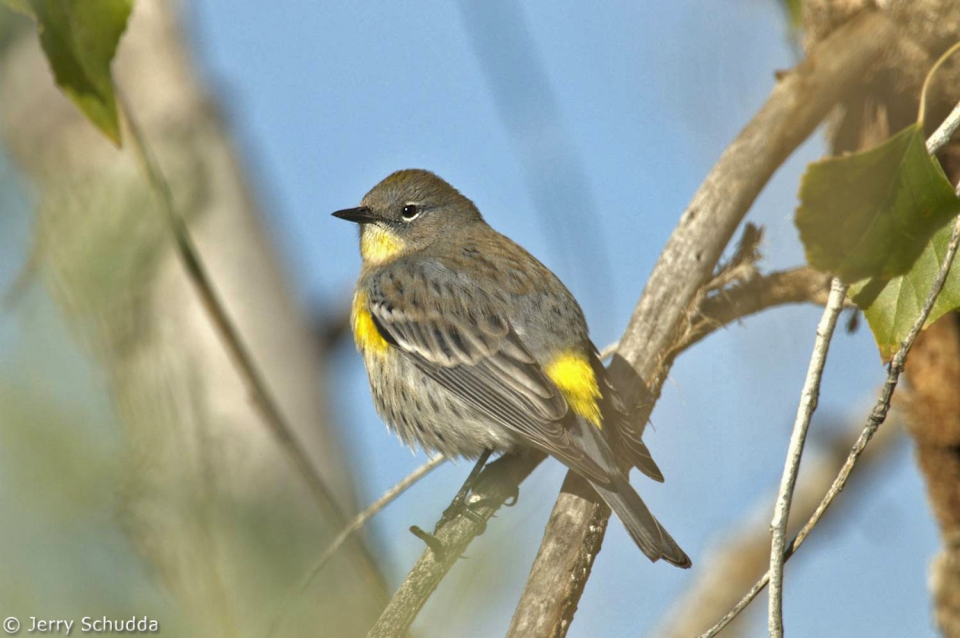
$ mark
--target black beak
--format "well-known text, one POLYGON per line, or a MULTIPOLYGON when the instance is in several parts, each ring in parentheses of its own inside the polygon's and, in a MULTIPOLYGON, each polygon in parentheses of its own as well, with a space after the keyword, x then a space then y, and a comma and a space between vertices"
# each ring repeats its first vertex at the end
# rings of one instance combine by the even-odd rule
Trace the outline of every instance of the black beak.
POLYGON ((379 217, 366 207, 359 207, 340 210, 331 214, 335 217, 357 223, 371 223, 379 221, 379 217))

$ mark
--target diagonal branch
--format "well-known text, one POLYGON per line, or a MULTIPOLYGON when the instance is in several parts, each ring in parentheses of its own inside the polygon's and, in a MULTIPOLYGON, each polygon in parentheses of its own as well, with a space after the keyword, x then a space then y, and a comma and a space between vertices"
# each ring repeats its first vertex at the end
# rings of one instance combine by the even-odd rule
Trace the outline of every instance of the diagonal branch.
POLYGON ((387 491, 377 500, 353 518, 330 543, 298 586, 287 595, 274 614, 265 637, 270 638, 276 636, 293 600, 304 593, 316 577, 350 537, 364 527, 367 522, 415 484, 448 459, 439 454, 420 466, 387 491))
MULTIPOLYGON (((282 415, 279 404, 269 390, 265 379, 216 291, 208 270, 185 221, 175 208, 170 187, 144 135, 126 102, 120 98, 121 114, 130 131, 135 154, 157 199, 174 242, 178 256, 190 281, 236 368, 266 426, 270 429, 304 481, 322 513, 331 511, 340 520, 348 520, 340 510, 336 500, 293 431, 282 415)), ((365 551, 369 560, 374 564, 372 557, 365 551)))
MULTIPOLYGON (((690 638, 703 632, 738 601, 740 592, 748 588, 765 573, 769 563, 769 525, 767 520, 758 516, 758 512, 768 510, 771 496, 763 498, 742 521, 717 536, 723 540, 701 562, 692 582, 681 597, 672 604, 659 625, 650 635, 659 638, 690 638)), ((791 513, 794 520, 805 520, 812 515, 846 457, 847 453, 859 434, 860 428, 850 427, 828 443, 822 455, 818 455, 799 481, 791 513)), ((903 436, 903 422, 895 412, 892 422, 878 432, 860 463, 873 470, 871 477, 878 477, 884 472, 903 436)), ((860 500, 872 484, 860 481, 866 475, 860 470, 857 481, 848 486, 848 498, 842 502, 845 507, 860 500)), ((747 630, 735 631, 732 623, 725 629, 724 636, 745 635, 747 630)))
POLYGON ((517 494, 517 486, 546 458, 541 452, 532 452, 528 454, 502 457, 486 466, 471 492, 471 517, 460 515, 436 531, 436 548, 428 548, 414 566, 410 573, 393 596, 374 627, 368 632, 368 638, 384 638, 404 635, 429 597, 472 540, 485 530, 486 523, 505 502, 517 494))
MULTIPOLYGON (((823 306, 827 303, 832 278, 827 274, 819 272, 808 266, 800 266, 792 269, 752 277, 744 282, 738 282, 698 301, 690 316, 685 330, 665 356, 665 360, 671 363, 681 353, 721 328, 767 309, 788 304, 807 303, 823 306)), ((620 342, 613 342, 602 349, 600 358, 605 359, 617 351, 620 342)), ((857 308, 850 300, 845 300, 844 308, 857 308)))
MULTIPOLYGON (((813 48, 805 61, 782 77, 765 104, 722 155, 688 207, 660 257, 635 310, 611 366, 611 373, 627 399, 636 406, 634 426, 642 429, 649 416, 670 366, 665 356, 682 332, 687 313, 702 286, 708 281, 726 245, 758 194, 777 168, 802 141, 806 139, 847 90, 874 63, 896 30, 883 13, 863 12, 813 48)), ((569 625, 583 589, 558 588, 556 583, 565 583, 577 569, 584 570, 584 556, 596 556, 603 534, 591 531, 601 508, 595 495, 590 500, 577 495, 570 488, 583 481, 570 473, 558 499, 551 520, 573 521, 562 529, 548 525, 541 548, 512 621, 509 636, 563 636, 569 625)))

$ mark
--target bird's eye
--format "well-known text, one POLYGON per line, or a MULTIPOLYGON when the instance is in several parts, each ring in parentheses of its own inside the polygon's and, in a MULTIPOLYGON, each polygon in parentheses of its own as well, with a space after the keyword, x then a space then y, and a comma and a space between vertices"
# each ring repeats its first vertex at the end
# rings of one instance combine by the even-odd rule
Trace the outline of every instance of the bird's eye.
POLYGON ((401 213, 401 217, 403 221, 408 222, 412 221, 418 217, 421 213, 421 209, 417 205, 413 204, 408 204, 403 207, 401 213))

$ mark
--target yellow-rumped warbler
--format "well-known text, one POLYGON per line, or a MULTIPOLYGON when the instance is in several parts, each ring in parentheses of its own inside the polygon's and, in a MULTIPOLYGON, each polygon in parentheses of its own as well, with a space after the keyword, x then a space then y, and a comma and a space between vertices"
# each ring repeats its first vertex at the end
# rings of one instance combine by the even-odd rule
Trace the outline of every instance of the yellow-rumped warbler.
POLYGON ((550 270, 517 244, 489 227, 472 201, 434 174, 423 170, 401 170, 387 177, 364 196, 359 207, 334 212, 334 216, 360 224, 360 246, 363 264, 352 307, 352 325, 356 344, 364 359, 377 411, 405 442, 452 457, 480 457, 491 451, 507 453, 531 447, 544 451, 587 479, 620 519, 638 546, 653 562, 661 558, 679 567, 690 567, 690 559, 652 515, 627 479, 631 465, 660 482, 664 478, 638 434, 627 426, 623 405, 590 339, 582 312, 571 293, 550 270))

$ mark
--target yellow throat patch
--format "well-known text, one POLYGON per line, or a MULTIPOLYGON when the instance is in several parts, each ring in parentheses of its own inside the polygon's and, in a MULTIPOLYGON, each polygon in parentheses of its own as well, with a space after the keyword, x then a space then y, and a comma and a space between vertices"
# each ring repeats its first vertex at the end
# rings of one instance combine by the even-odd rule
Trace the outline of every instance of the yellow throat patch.
POLYGON ((557 356, 546 366, 545 371, 547 375, 558 387, 573 412, 584 418, 598 428, 602 428, 602 421, 599 400, 601 396, 597 380, 590 363, 582 353, 576 352, 566 352, 557 356))
POLYGON ((390 346, 379 332, 367 307, 366 294, 362 290, 356 292, 353 302, 351 316, 351 322, 355 341, 357 349, 363 353, 370 352, 376 354, 385 354, 390 346))
POLYGON ((403 242, 389 231, 375 224, 365 224, 361 234, 361 255, 364 262, 374 264, 385 262, 399 255, 403 249, 403 242))

